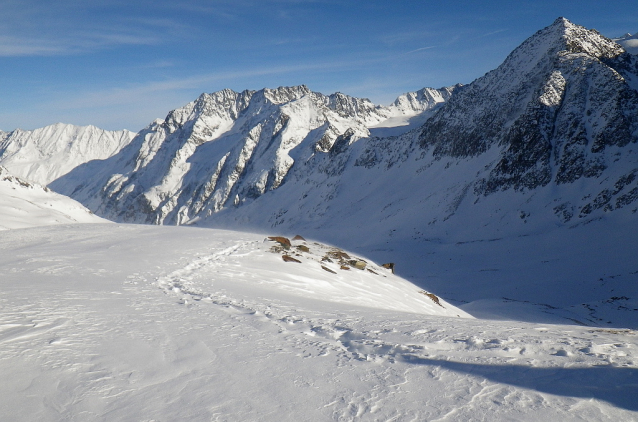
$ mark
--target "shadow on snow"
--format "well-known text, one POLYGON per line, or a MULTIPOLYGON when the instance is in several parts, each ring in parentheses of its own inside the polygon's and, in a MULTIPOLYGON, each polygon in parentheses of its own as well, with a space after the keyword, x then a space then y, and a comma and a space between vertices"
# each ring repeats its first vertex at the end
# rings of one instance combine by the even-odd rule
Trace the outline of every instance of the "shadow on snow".
POLYGON ((434 365, 454 371, 484 378, 493 382, 502 383, 555 395, 583 398, 591 398, 607 402, 617 407, 633 411, 638 411, 638 369, 618 367, 610 365, 581 368, 544 368, 516 365, 490 365, 437 360, 408 355, 403 355, 401 359, 407 363, 423 365, 434 365))

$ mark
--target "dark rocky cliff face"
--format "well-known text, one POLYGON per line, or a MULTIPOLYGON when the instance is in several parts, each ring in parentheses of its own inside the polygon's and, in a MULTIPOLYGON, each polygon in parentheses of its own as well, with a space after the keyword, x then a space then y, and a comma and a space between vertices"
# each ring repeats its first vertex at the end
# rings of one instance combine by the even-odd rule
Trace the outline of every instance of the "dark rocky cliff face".
POLYGON ((476 184, 476 193, 483 194, 508 189, 531 189, 551 183, 572 183, 583 177, 599 177, 613 159, 607 155, 610 146, 624 147, 637 141, 638 115, 638 94, 624 75, 635 77, 635 60, 616 43, 560 17, 554 24, 538 32, 513 52, 500 67, 460 90, 422 129, 419 141, 422 148, 431 149, 436 158, 447 156, 460 158, 477 156, 496 146, 500 149, 500 157, 490 168, 489 175, 476 184))

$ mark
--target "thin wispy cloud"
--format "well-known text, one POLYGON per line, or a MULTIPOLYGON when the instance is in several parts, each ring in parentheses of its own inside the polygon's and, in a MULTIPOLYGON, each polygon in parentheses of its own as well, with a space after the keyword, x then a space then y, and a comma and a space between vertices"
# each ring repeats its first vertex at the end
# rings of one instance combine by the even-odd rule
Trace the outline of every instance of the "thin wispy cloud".
POLYGON ((501 30, 492 31, 487 33, 480 36, 479 37, 479 38, 486 37, 497 34, 508 31, 508 29, 499 29, 501 30))
MULTIPOLYGON (((0 127, 33 126, 35 121, 49 123, 61 120, 99 124, 109 115, 108 123, 111 128, 131 127, 145 125, 149 108, 167 111, 195 98, 198 93, 230 87, 236 90, 300 84, 328 93, 338 90, 353 95, 368 97, 375 102, 427 86, 443 86, 469 82, 500 63, 516 44, 562 15, 584 25, 593 23, 578 20, 563 6, 544 0, 526 8, 502 1, 500 7, 491 9, 480 3, 447 4, 432 2, 404 2, 337 0, 151 0, 55 0, 0 0, 0 58, 9 65, 0 66, 0 80, 8 81, 0 99, 0 127)), ((603 7, 591 0, 583 0, 570 8, 579 12, 595 8, 594 26, 611 37, 637 30, 620 6, 609 3, 603 7), (596 21, 614 27, 609 35, 596 21)))
POLYGON ((423 47, 412 50, 405 53, 404 54, 406 55, 416 53, 422 51, 429 50, 437 47, 435 46, 426 46, 428 47, 423 47))
POLYGON ((62 44, 58 44, 49 40, 41 39, 31 39, 0 35, 0 57, 23 56, 49 56, 53 55, 64 54, 68 51, 66 46, 62 44))
MULTIPOLYGON (((176 24, 169 19, 140 18, 135 22, 130 21, 125 15, 115 15, 106 13, 97 7, 91 8, 91 3, 68 1, 57 1, 52 3, 27 0, 22 3, 9 0, 3 0, 0 5, 0 56, 49 56, 74 54, 93 52, 97 49, 131 45, 151 45, 159 43, 170 24, 176 24)), ((104 8, 108 6, 108 2, 100 2, 100 7, 104 8)))
POLYGON ((139 67, 141 68, 154 69, 162 69, 171 68, 175 66, 175 62, 170 60, 161 60, 153 62, 144 65, 139 67))
POLYGON ((141 35, 117 33, 108 32, 104 33, 95 33, 97 32, 85 33, 80 31, 67 37, 51 38, 43 38, 24 36, 24 37, 0 35, 0 56, 4 57, 19 56, 47 56, 77 54, 86 52, 93 51, 97 48, 102 48, 125 45, 149 45, 156 44, 160 42, 159 38, 147 35, 141 35))
POLYGON ((410 31, 394 32, 388 33, 378 36, 378 40, 383 44, 389 46, 394 46, 407 43, 425 39, 432 37, 436 34, 428 30, 419 30, 417 31, 410 31))
MULTIPOLYGON (((111 32, 109 31, 100 33, 92 32, 81 32, 77 34, 85 37, 84 40, 75 43, 78 48, 91 48, 103 46, 124 45, 151 45, 159 43, 162 40, 157 36, 150 34, 141 34, 117 32, 111 32)), ((70 43, 72 41, 68 39, 66 41, 70 43)))
POLYGON ((122 30, 130 29, 131 27, 144 28, 148 31, 153 31, 157 30, 173 32, 182 32, 186 30, 192 30, 192 26, 174 19, 166 18, 150 17, 128 16, 124 16, 119 18, 118 19, 118 23, 122 30))

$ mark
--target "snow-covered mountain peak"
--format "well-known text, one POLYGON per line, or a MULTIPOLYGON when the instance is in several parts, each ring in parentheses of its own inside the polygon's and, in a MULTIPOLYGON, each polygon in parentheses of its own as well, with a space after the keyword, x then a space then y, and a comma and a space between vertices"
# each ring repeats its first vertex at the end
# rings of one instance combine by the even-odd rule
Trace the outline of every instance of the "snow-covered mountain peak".
POLYGON ((256 92, 255 95, 262 96, 273 104, 284 104, 301 98, 313 92, 305 85, 300 85, 298 86, 286 87, 282 86, 274 89, 264 88, 256 92))
POLYGON ((26 130, 18 129, 0 136, 0 163, 16 175, 45 185, 66 173, 78 165, 91 160, 108 158, 117 152, 131 141, 135 134, 127 130, 115 131, 107 131, 91 125, 87 126, 78 126, 60 123, 33 130, 26 130))
POLYGON ((297 160, 305 161, 314 155, 330 152, 341 136, 340 150, 347 148, 357 140, 370 135, 368 128, 397 116, 411 117, 428 110, 449 98, 454 87, 408 94, 390 107, 377 106, 369 101, 339 93, 328 96, 312 91, 305 85, 238 92, 229 89, 201 95, 194 101, 169 113, 164 121, 151 125, 137 135, 131 145, 109 163, 98 164, 102 170, 90 170, 92 183, 86 184, 88 175, 78 169, 79 179, 56 181, 54 188, 82 199, 99 213, 113 218, 144 222, 186 223, 194 218, 219 211, 225 206, 248 202, 280 186, 297 160), (139 209, 152 210, 151 217, 146 211, 132 212, 139 209), (113 199, 100 200, 102 195, 113 199))
POLYGON ((229 89, 225 89, 220 91, 212 93, 203 93, 194 101, 189 103, 182 107, 171 111, 164 120, 159 123, 170 133, 187 126, 192 127, 199 122, 200 126, 208 126, 208 129, 202 128, 203 134, 212 132, 224 122, 227 123, 236 119, 238 115, 246 106, 247 101, 237 101, 244 97, 251 97, 254 92, 245 91, 241 94, 229 89))
MULTIPOLYGON (((379 107, 375 106, 370 100, 363 98, 355 98, 339 92, 328 96, 328 107, 343 117, 357 118, 367 122, 376 112, 378 114, 379 107)), ((379 120, 379 115, 375 116, 377 121, 379 120)))
MULTIPOLYGON (((622 47, 596 32, 574 24, 561 17, 551 25, 534 34, 513 51, 499 67, 460 90, 422 130, 422 146, 435 145, 435 155, 469 156, 483 153, 495 144, 512 145, 508 152, 517 151, 517 165, 503 162, 502 171, 508 173, 525 162, 530 170, 538 164, 530 154, 533 149, 548 165, 550 156, 561 162, 563 144, 580 132, 569 129, 565 124, 581 127, 583 136, 594 140, 591 150, 600 151, 602 144, 627 143, 633 131, 627 119, 618 115, 618 122, 605 124, 599 118, 603 109, 612 110, 621 102, 634 103, 636 94, 627 83, 634 77, 631 69, 621 70, 618 61, 625 57, 622 47), (618 133, 620 127, 625 127, 628 136, 602 134, 606 131, 618 133), (557 125, 559 112, 570 121, 557 125), (618 73, 623 72, 624 80, 618 73)), ((546 166, 542 176, 535 170, 528 183, 521 184, 521 168, 511 178, 520 187, 548 183, 556 174, 546 166)), ((571 172, 569 177, 558 176, 559 180, 574 180, 584 174, 600 174, 594 169, 590 172, 582 170, 571 172)), ((571 156, 569 166, 581 161, 571 156)))
POLYGON ((225 89, 211 93, 203 93, 196 100, 170 112, 162 124, 170 133, 187 125, 196 125, 199 120, 200 130, 204 131, 205 136, 212 137, 216 129, 225 122, 229 124, 238 119, 241 113, 251 104, 257 113, 264 107, 282 105, 299 99, 311 93, 307 85, 288 87, 281 87, 273 89, 265 88, 258 91, 245 90, 239 93, 229 89, 225 89))
POLYGON ((618 56, 624 52, 618 45, 610 39, 603 36, 595 30, 591 30, 579 25, 576 25, 564 18, 558 18, 551 26, 547 28, 547 32, 552 33, 561 37, 564 44, 564 49, 569 53, 583 53, 598 58, 610 58, 618 56))
POLYGON ((439 89, 428 88, 424 88, 418 91, 405 93, 399 96, 389 107, 391 109, 397 114, 408 114, 421 112, 433 108, 435 105, 443 103, 450 98, 454 90, 460 88, 463 84, 458 84, 448 87, 443 87, 439 89))
POLYGON ((631 54, 638 55, 638 33, 630 34, 632 33, 625 33, 622 37, 614 38, 614 41, 621 45, 627 52, 631 54))
POLYGON ((567 55, 580 54, 599 60, 610 59, 621 55, 624 51, 620 45, 593 30, 577 25, 564 18, 558 18, 552 25, 540 30, 526 40, 507 57, 501 66, 487 74, 488 78, 479 78, 474 84, 480 84, 500 86, 513 86, 520 83, 520 79, 533 80, 535 74, 542 72, 545 68, 555 66, 556 61, 567 55))

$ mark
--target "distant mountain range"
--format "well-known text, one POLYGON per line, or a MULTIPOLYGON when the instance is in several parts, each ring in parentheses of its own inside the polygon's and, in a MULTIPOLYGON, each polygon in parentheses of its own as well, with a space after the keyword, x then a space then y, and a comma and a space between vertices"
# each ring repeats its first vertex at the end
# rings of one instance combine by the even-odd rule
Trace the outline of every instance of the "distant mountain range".
MULTIPOLYGON (((231 222, 236 220, 259 227, 333 224, 334 216, 328 209, 338 210, 339 216, 354 203, 366 202, 365 215, 377 215, 375 225, 405 226, 405 215, 419 215, 417 227, 424 224, 429 228, 442 224, 458 214, 496 213, 500 208, 506 217, 494 216, 499 221, 538 222, 553 218, 551 224, 576 223, 621 208, 636 210, 638 196, 636 154, 638 119, 638 60, 616 42, 561 18, 532 36, 508 56, 502 65, 467 86, 424 90, 399 97, 391 106, 383 107, 339 93, 328 96, 313 92, 305 86, 238 92, 227 90, 205 95, 150 125, 133 138, 125 132, 110 133, 91 128, 66 140, 46 143, 44 133, 10 134, 0 147, 1 163, 16 173, 45 183, 54 179, 51 187, 82 202, 99 215, 117 221, 162 224, 187 224, 202 220, 231 222), (397 136, 376 137, 398 120, 407 131, 410 117, 424 125, 397 136), (403 204, 400 212, 393 212, 387 196, 403 204), (513 197, 496 207, 497 198, 509 192, 513 197)), ((51 141, 64 128, 57 126, 43 130, 51 141)), ((346 214, 361 222, 360 207, 346 214)))
MULTIPOLYGON (((468 85, 406 93, 388 107, 339 93, 327 96, 302 86, 239 92, 228 90, 203 95, 136 134, 56 126, 30 132, 1 133, 0 164, 19 175, 48 183, 53 190, 76 199, 98 215, 113 221, 158 224, 192 224, 286 233, 298 232, 370 254, 375 260, 400 249, 424 260, 435 245, 457 245, 555 233, 583 233, 590 224, 598 224, 592 235, 637 229, 638 197, 638 56, 630 54, 633 38, 628 35, 617 42, 561 18, 535 34, 513 51, 500 66, 468 85)), ((563 276, 577 300, 599 300, 623 292, 633 294, 637 271, 625 267, 613 287, 594 287, 604 270, 579 290, 573 288, 585 275, 563 276)), ((438 277, 438 293, 462 296, 458 287, 445 290, 449 279, 438 277)), ((411 263, 412 278, 422 278, 423 262, 411 263)), ((508 283, 507 277, 492 274, 495 283, 508 283)))
POLYGON ((114 131, 108 131, 92 126, 77 126, 59 123, 31 131, 17 129, 11 132, 0 132, 0 164, 10 169, 13 174, 40 184, 46 185, 60 177, 76 167, 91 160, 108 158, 119 151, 131 141, 136 134, 128 130, 114 131))
POLYGON ((455 88, 427 89, 403 95, 388 107, 376 106, 366 99, 359 99, 339 93, 327 96, 311 91, 305 86, 238 92, 227 90, 203 95, 183 108, 172 111, 163 121, 158 120, 142 131, 121 152, 106 160, 89 162, 51 184, 52 188, 77 199, 86 204, 98 214, 117 221, 163 224, 184 224, 203 217, 208 217, 226 207, 250 203, 265 193, 279 188, 287 179, 291 170, 303 166, 315 156, 331 155, 342 146, 344 139, 361 139, 370 137, 370 128, 399 120, 409 126, 409 117, 422 118, 450 97, 455 88))

